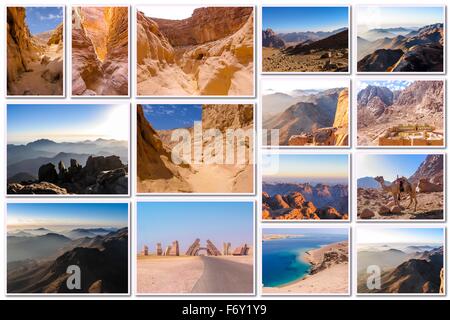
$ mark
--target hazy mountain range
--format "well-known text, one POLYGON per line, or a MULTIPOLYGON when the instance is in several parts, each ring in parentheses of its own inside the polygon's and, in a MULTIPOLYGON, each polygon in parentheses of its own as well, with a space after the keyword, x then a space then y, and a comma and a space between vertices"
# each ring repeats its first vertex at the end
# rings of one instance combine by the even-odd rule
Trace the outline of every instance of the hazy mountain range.
POLYGON ((128 228, 117 229, 109 228, 78 228, 57 233, 44 228, 19 230, 8 233, 7 242, 7 278, 8 293, 73 293, 77 292, 90 293, 126 293, 128 289, 128 228), (70 275, 65 272, 70 265, 76 265, 80 267, 82 274, 82 286, 80 290, 68 290, 65 279, 70 275))
MULTIPOLYGON (((119 156, 124 163, 128 163, 128 141, 111 140, 107 139, 88 140, 77 142, 56 142, 46 139, 40 139, 29 143, 20 145, 14 144, 7 144, 7 174, 9 179, 18 174, 27 174, 31 177, 37 177, 38 171, 40 166, 50 162, 57 166, 59 161, 63 161, 67 167, 70 163, 70 159, 74 159, 84 166, 89 155, 98 156, 107 156, 114 155, 119 156)), ((12 182, 19 182, 24 180, 14 179, 18 181, 9 181, 12 182)))

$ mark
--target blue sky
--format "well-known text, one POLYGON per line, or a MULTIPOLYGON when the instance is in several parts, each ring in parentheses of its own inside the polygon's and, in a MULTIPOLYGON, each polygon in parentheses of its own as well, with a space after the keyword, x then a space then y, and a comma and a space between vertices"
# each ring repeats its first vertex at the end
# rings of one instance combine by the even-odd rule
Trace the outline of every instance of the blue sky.
POLYGON ((324 154, 320 155, 290 154, 264 154, 262 166, 263 180, 267 182, 296 182, 300 183, 304 182, 317 183, 348 183, 348 159, 347 155, 340 155, 324 154))
POLYGON ((380 28, 405 27, 416 28, 435 23, 443 23, 444 17, 444 11, 443 7, 409 6, 360 6, 356 8, 356 14, 358 30, 358 34, 371 29, 380 28))
POLYGON ((175 240, 179 240, 180 248, 184 252, 197 237, 201 240, 202 245, 206 245, 206 240, 210 240, 221 250, 224 241, 230 242, 233 248, 244 243, 253 246, 253 202, 138 202, 137 209, 137 250, 141 251, 144 245, 148 245, 151 252, 155 251, 156 243, 161 242, 164 248, 175 240))
POLYGON ((202 113, 202 105, 186 104, 167 104, 159 105, 153 104, 155 105, 142 105, 145 116, 155 130, 168 130, 178 128, 186 128, 193 127, 195 121, 201 121, 202 113))
POLYGON ((415 81, 409 80, 367 80, 363 81, 359 81, 357 85, 358 89, 358 92, 363 89, 367 87, 369 85, 389 88, 391 90, 400 90, 404 89, 408 86, 414 82, 415 81))
POLYGON ((362 227, 356 229, 356 237, 358 244, 381 243, 389 244, 396 243, 423 244, 443 244, 444 238, 444 232, 443 228, 394 228, 396 227, 388 228, 378 228, 362 227))
POLYGON ((102 227, 115 227, 120 228, 128 226, 128 203, 8 203, 7 208, 8 231, 13 230, 44 227, 53 231, 59 231, 73 228, 102 227))
POLYGON ((69 104, 56 104, 40 105, 38 104, 16 105, 11 104, 7 106, 7 136, 8 143, 18 144, 31 142, 43 138, 50 139, 59 142, 63 141, 67 142, 80 141, 88 139, 93 140, 100 138, 110 139, 127 140, 129 135, 129 114, 130 108, 129 104, 115 105, 69 104))
POLYGON ((26 7, 26 22, 28 26, 31 33, 36 34, 46 31, 53 30, 57 26, 63 21, 63 7, 26 7))
POLYGON ((348 7, 263 7, 262 12, 262 20, 263 30, 270 28, 279 33, 297 32, 314 31, 330 31, 344 27, 348 27, 348 7))
POLYGON ((425 154, 361 154, 357 156, 356 166, 357 172, 357 178, 368 177, 383 176, 385 180, 391 181, 395 180, 397 176, 404 176, 408 178, 416 171, 419 166, 425 159, 427 155, 425 154))

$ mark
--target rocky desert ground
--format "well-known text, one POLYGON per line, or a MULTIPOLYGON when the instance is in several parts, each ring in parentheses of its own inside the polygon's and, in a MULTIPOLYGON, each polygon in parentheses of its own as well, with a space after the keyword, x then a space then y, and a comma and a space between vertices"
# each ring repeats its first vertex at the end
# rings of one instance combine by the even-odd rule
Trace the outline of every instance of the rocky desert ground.
POLYGON ((137 90, 139 96, 244 96, 253 95, 254 83, 254 19, 252 7, 205 7, 195 9, 191 17, 183 20, 175 20, 161 19, 146 15, 140 10, 137 14, 137 90))
POLYGON ((79 96, 123 96, 128 94, 128 7, 73 7, 72 12, 72 95, 79 96))
POLYGON ((64 48, 63 25, 62 23, 53 30, 44 34, 40 34, 32 35, 25 21, 26 12, 26 8, 22 7, 7 7, 7 89, 8 95, 17 96, 59 96, 63 95, 64 70, 63 57, 64 48))
POLYGON ((349 53, 348 44, 348 28, 344 30, 318 40, 308 40, 297 44, 291 45, 285 43, 280 35, 275 34, 272 29, 263 30, 263 43, 262 58, 263 72, 348 72, 349 53))
POLYGON ((357 192, 357 211, 358 219, 385 219, 398 220, 421 219, 426 220, 439 219, 443 219, 444 207, 444 164, 442 155, 428 155, 413 174, 407 180, 411 185, 414 190, 414 196, 406 192, 401 192, 399 205, 395 203, 394 199, 389 186, 392 183, 384 182, 385 187, 371 188, 358 187, 357 192), (414 202, 408 207, 411 197, 416 198, 418 207, 414 208, 414 202))

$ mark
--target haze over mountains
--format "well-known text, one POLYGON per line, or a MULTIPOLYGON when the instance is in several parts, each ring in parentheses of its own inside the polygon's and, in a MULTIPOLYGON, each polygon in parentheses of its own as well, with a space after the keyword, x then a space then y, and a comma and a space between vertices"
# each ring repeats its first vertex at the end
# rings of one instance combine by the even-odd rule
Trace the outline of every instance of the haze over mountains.
MULTIPOLYGON (((304 90, 298 89, 291 92, 268 92, 263 95, 263 128, 269 131, 275 129, 279 130, 279 145, 297 145, 300 139, 294 139, 298 136, 304 136, 307 141, 305 144, 324 145, 348 145, 348 89, 342 87, 322 90, 304 90), (323 128, 329 128, 329 130, 320 130, 323 128), (322 140, 317 139, 319 134, 322 140)), ((269 134, 268 140, 268 144, 275 144, 277 141, 271 141, 269 134)))
POLYGON ((273 47, 280 48, 300 44, 311 43, 323 39, 327 38, 331 36, 347 30, 349 28, 344 27, 329 31, 304 31, 281 33, 277 33, 270 28, 263 30, 263 47, 273 47))
POLYGON ((407 244, 388 244, 384 245, 362 245, 358 250, 357 258, 358 260, 358 293, 440 293, 444 286, 443 269, 443 246, 439 245, 407 244), (380 267, 382 271, 381 278, 381 287, 377 289, 369 289, 366 284, 368 274, 365 270, 372 265, 380 267))
POLYGON ((25 144, 7 144, 7 171, 8 177, 11 181, 16 179, 12 179, 15 175, 25 173, 33 177, 38 177, 39 166, 49 163, 53 163, 56 167, 61 160, 66 164, 70 164, 70 159, 74 159, 84 166, 89 156, 104 156, 117 155, 124 163, 128 163, 128 142, 111 139, 100 139, 93 140, 88 140, 77 142, 57 142, 46 139, 41 139, 25 144))
POLYGON ((437 23, 415 28, 407 28, 403 27, 370 29, 362 33, 358 33, 357 44, 358 71, 365 72, 442 72, 444 63, 443 57, 444 27, 443 23, 437 23))
POLYGON ((20 230, 15 230, 8 233, 7 242, 8 255, 7 280, 8 293, 128 293, 128 228, 117 229, 108 227, 102 228, 78 228, 61 232, 57 232, 44 228, 20 230), (71 275, 65 272, 70 265, 78 265, 81 270, 81 289, 68 290, 66 280, 71 275))

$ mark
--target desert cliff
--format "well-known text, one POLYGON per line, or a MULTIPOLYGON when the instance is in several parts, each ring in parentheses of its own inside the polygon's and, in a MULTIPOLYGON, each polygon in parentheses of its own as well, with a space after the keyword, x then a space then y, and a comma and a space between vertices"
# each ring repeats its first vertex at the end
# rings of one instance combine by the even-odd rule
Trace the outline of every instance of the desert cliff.
POLYGON ((128 95, 128 7, 74 7, 72 13, 72 95, 104 95, 109 96, 124 95, 128 95))
POLYGON ((137 17, 137 85, 138 95, 158 96, 225 95, 252 95, 254 86, 253 55, 254 30, 253 25, 253 7, 206 7, 194 10, 192 17, 182 20, 171 20, 148 17, 138 10, 137 17))
POLYGON ((63 95, 63 72, 64 68, 63 61, 64 42, 63 35, 63 24, 61 23, 56 29, 48 31, 49 39, 46 41, 37 35, 32 35, 26 23, 26 8, 22 7, 7 7, 7 87, 8 95, 63 95))

